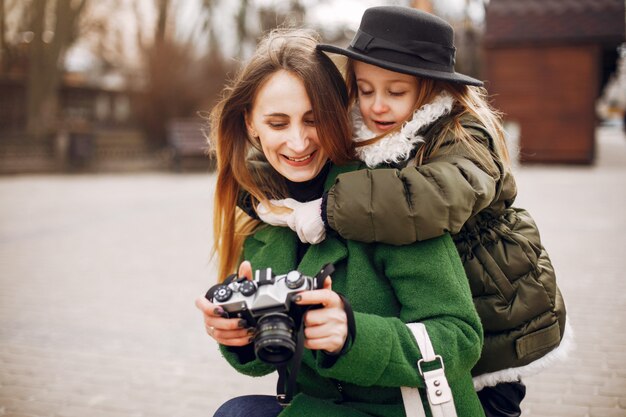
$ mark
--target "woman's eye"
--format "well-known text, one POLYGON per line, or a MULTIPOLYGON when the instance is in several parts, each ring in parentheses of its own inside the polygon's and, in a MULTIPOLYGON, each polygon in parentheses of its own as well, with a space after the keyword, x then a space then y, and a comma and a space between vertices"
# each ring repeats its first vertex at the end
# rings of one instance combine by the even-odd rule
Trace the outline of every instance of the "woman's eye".
POLYGON ((313 119, 308 119, 310 120, 305 120, 304 123, 309 126, 315 126, 315 120, 313 119))
POLYGON ((283 128, 287 126, 287 123, 285 122, 268 122, 268 125, 273 129, 279 129, 283 128))

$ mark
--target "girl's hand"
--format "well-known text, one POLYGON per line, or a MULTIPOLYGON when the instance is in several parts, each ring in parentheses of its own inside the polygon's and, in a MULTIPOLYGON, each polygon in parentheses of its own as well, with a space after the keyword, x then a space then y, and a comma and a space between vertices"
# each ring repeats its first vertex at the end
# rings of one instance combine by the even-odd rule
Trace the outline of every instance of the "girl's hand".
MULTIPOLYGON (((212 303, 204 297, 199 297, 195 302, 196 307, 203 312, 205 326, 207 334, 221 344, 227 346, 244 346, 252 342, 254 329, 250 328, 246 320, 237 318, 225 318, 226 314, 222 308, 212 303)), ((239 276, 245 276, 250 280, 252 276, 252 270, 249 262, 245 261, 240 265, 239 272, 239 276)))
POLYGON ((302 292, 298 296, 301 298, 296 302, 300 305, 311 305, 322 304, 322 308, 310 310, 306 313, 304 318, 305 330, 305 347, 312 350, 323 350, 331 354, 339 353, 342 349, 348 336, 347 316, 345 312, 343 302, 339 296, 332 289, 332 279, 329 277, 325 280, 323 289, 302 292))

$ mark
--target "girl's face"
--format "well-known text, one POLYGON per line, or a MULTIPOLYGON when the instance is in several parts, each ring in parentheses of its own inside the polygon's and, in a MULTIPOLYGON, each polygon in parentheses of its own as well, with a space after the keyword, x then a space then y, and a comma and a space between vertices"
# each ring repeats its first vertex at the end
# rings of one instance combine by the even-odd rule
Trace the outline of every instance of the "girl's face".
POLYGON ((404 122, 414 111, 418 96, 418 81, 417 77, 388 70, 359 61, 354 60, 353 65, 358 91, 359 107, 365 124, 373 132, 378 135, 385 133, 397 125, 404 122))
POLYGON ((265 156, 274 169, 289 180, 295 182, 303 182, 314 178, 322 169, 327 159, 327 155, 321 147, 317 136, 316 123, 309 98, 302 81, 294 75, 284 70, 280 70, 271 76, 258 91, 250 113, 246 115, 247 126, 253 136, 257 136, 265 156))

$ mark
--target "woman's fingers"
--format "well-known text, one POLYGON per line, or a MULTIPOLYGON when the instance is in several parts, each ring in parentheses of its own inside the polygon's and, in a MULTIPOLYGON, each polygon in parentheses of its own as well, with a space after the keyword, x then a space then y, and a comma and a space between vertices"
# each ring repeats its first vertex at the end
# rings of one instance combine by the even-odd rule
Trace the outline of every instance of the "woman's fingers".
POLYGON ((248 339, 253 336, 254 332, 254 328, 248 328, 232 330, 224 330, 216 328, 212 328, 213 338, 226 341, 240 339, 248 339))
POLYGON ((248 280, 252 280, 252 267, 250 262, 248 261, 243 261, 240 265, 238 271, 238 277, 246 277, 248 280))
POLYGON ((245 334, 243 336, 227 338, 225 338, 220 334, 216 331, 214 338, 219 344, 227 346, 231 346, 236 347, 245 346, 251 343, 253 339, 253 335, 245 334))
POLYGON ((300 299, 296 302, 301 305, 322 305, 322 308, 311 309, 306 313, 304 318, 305 330, 305 347, 309 349, 318 350, 324 350, 330 352, 339 352, 343 347, 348 335, 347 316, 344 309, 343 301, 332 289, 332 282, 329 277, 324 282, 323 289, 303 292, 299 294, 300 299))
POLYGON ((210 302, 204 298, 197 298, 196 305, 203 313, 205 327, 207 334, 213 338, 219 343, 228 346, 244 346, 251 343, 254 329, 251 329, 245 319, 233 318, 228 318, 224 317, 225 314, 222 308, 210 302))
POLYGON ((339 339, 333 336, 329 336, 329 337, 317 339, 306 339, 304 345, 305 348, 312 350, 322 350, 326 351, 330 353, 337 353, 341 351, 345 342, 345 339, 339 339))
POLYGON ((240 319, 234 318, 232 319, 220 318, 205 320, 205 326, 207 326, 207 332, 220 344, 228 346, 244 346, 252 342, 252 340, 254 333, 254 328, 249 327, 245 319, 240 319))
POLYGON ((307 340, 322 339, 328 337, 337 336, 342 339, 344 335, 340 321, 336 323, 327 323, 322 325, 314 326, 309 326, 305 327, 305 336, 307 340))
POLYGON ((233 318, 227 318, 208 316, 205 315, 204 320, 206 326, 212 326, 216 328, 222 330, 237 330, 250 327, 245 319, 233 318))
POLYGON ((347 316, 345 312, 342 307, 327 307, 329 308, 312 309, 307 312, 305 316, 305 325, 310 327, 317 326, 322 326, 322 325, 335 323, 342 324, 347 323, 347 316))
POLYGON ((310 310, 305 318, 305 347, 314 350, 323 350, 333 353, 341 351, 348 337, 347 320, 345 312, 335 309, 324 314, 325 308, 320 310, 310 310))
MULTIPOLYGON (((254 334, 254 328, 242 328, 238 327, 232 330, 232 323, 228 323, 225 328, 218 327, 205 323, 207 333, 219 343, 228 346, 243 346, 250 343, 254 334)), ((238 319, 225 319, 231 321, 235 321, 238 319)))
POLYGON ((212 303, 204 297, 198 297, 195 301, 196 307, 200 310, 206 315, 211 316, 220 317, 224 315, 224 311, 221 307, 216 305, 212 303))
POLYGON ((320 304, 325 307, 339 307, 343 308, 343 303, 341 299, 334 291, 325 288, 325 289, 306 291, 298 294, 296 303, 300 305, 318 305, 320 304))
POLYGON ((324 279, 323 284, 323 289, 332 290, 332 280, 331 276, 328 276, 324 279))

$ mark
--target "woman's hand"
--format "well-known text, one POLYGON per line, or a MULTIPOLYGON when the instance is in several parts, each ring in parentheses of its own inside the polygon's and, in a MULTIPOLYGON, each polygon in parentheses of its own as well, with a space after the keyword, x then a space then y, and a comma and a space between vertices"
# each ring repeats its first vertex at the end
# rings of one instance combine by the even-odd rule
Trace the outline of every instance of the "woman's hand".
POLYGON ((342 349, 348 336, 347 316, 345 312, 343 302, 339 296, 332 289, 332 279, 329 277, 325 280, 323 289, 302 292, 298 294, 299 300, 295 302, 300 305, 313 305, 320 304, 324 307, 317 309, 309 310, 304 317, 305 331, 305 347, 312 350, 323 350, 331 354, 339 353, 342 349))
MULTIPOLYGON (((244 346, 252 342, 252 337, 255 329, 250 328, 246 320, 237 318, 225 318, 226 314, 222 308, 212 303, 204 297, 196 299, 195 304, 198 309, 202 311, 207 334, 213 338, 219 343, 226 346, 244 346)), ((250 280, 252 276, 252 270, 249 262, 245 261, 240 265, 239 272, 239 276, 244 276, 250 280)))

